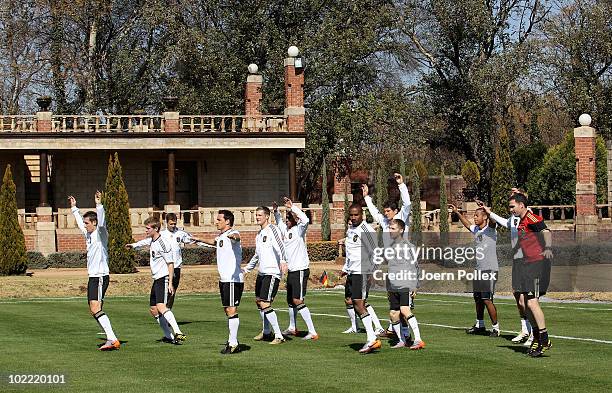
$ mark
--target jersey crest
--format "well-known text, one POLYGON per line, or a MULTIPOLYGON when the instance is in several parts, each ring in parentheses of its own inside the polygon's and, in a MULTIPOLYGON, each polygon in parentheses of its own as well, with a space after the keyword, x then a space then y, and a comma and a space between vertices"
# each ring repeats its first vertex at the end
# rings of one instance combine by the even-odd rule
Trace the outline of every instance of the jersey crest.
POLYGON ((288 238, 291 239, 292 239, 292 235, 294 234, 290 233, 289 232, 288 238))
POLYGON ((267 238, 267 236, 263 236, 263 242, 266 242, 267 238))
POLYGON ((356 233, 353 237, 353 242, 357 242, 358 238, 358 236, 356 233))
POLYGON ((219 241, 219 247, 223 247, 223 239, 222 239, 220 240, 219 241))

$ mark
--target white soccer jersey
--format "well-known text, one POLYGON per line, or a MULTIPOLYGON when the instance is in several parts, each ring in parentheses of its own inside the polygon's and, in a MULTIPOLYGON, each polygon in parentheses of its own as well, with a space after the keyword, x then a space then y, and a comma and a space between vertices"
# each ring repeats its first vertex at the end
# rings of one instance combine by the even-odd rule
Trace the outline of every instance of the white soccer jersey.
POLYGON ((499 268, 496 249, 497 241, 497 233, 495 229, 488 225, 483 229, 475 225, 471 225, 470 230, 475 239, 475 246, 477 251, 476 258, 476 269, 481 270, 499 271, 499 268), (477 257, 482 253, 482 258, 477 257))
MULTIPOLYGON (((408 229, 410 224, 411 202, 409 193, 405 183, 401 183, 398 187, 399 189, 402 203, 402 207, 398 213, 392 219, 401 219, 405 224, 408 229)), ((368 194, 364 199, 370 213, 376 222, 378 222, 384 232, 388 232, 391 221, 378 210, 374 204, 371 197, 368 194)), ((386 247, 393 243, 389 236, 384 236, 383 239, 386 247)), ((405 236, 407 237, 409 231, 406 229, 405 236)))
POLYGON ((259 262, 259 275, 272 275, 280 279, 281 275, 280 262, 286 262, 287 260, 284 244, 282 238, 282 233, 276 225, 271 224, 260 230, 256 238, 256 249, 255 254, 245 268, 247 272, 251 271, 259 262))
POLYGON ((373 250, 377 247, 377 238, 375 230, 368 224, 364 220, 358 227, 349 226, 347 231, 345 241, 346 259, 342 270, 350 274, 355 273, 359 274, 372 271, 373 264, 372 259, 373 250))
POLYGON ((518 237, 518 228, 521 218, 512 214, 510 218, 506 219, 492 212, 491 211, 490 217, 496 221, 500 226, 510 229, 511 239, 511 243, 512 247, 515 251, 513 258, 515 259, 519 259, 523 257, 522 249, 519 247, 517 247, 518 237))
POLYGON ((283 235, 286 254, 287 254, 288 270, 292 272, 295 271, 304 270, 309 268, 309 258, 305 241, 305 237, 309 222, 309 220, 305 213, 294 204, 291 209, 291 212, 295 213, 298 219, 297 225, 294 226, 288 230, 286 224, 282 219, 280 212, 277 209, 274 213, 277 224, 283 235))
POLYGON ((182 252, 181 245, 194 243, 194 241, 189 233, 181 229, 175 228, 174 233, 166 228, 160 232, 160 234, 170 238, 174 242, 176 243, 175 254, 175 260, 174 267, 177 268, 181 267, 182 261, 182 252))
POLYGON ((150 246, 150 266, 153 279, 155 280, 169 275, 168 263, 174 263, 174 257, 176 253, 174 242, 168 237, 160 235, 155 241, 149 237, 135 243, 130 244, 135 248, 150 246))
POLYGON ((78 227, 85 236, 87 251, 87 265, 89 277, 101 277, 109 274, 108 259, 108 233, 105 224, 105 211, 102 204, 98 204, 96 207, 97 218, 98 222, 97 227, 92 233, 88 233, 85 228, 83 220, 77 207, 72 207, 71 211, 76 221, 78 227))
POLYGON ((240 241, 229 238, 230 235, 239 235, 239 232, 232 228, 220 234, 216 239, 216 248, 217 266, 219 274, 219 281, 224 282, 236 282, 241 283, 245 281, 240 266, 242 259, 242 251, 240 241))

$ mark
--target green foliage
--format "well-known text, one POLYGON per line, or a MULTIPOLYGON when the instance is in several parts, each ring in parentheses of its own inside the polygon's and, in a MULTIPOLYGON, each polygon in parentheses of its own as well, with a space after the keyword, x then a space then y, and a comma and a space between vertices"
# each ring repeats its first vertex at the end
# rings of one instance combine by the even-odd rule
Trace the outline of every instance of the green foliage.
POLYGON ((329 199, 327 189, 327 172, 326 163, 324 159, 321 169, 322 183, 322 203, 321 232, 321 236, 323 241, 327 241, 331 239, 330 211, 329 206, 329 199))
POLYGON ((415 245, 419 245, 420 243, 422 231, 421 209, 420 190, 420 182, 418 174, 415 167, 413 168, 412 179, 411 216, 410 231, 413 235, 413 238, 411 240, 415 245))
POLYGON ((26 249, 24 235, 18 221, 18 217, 16 195, 16 187, 13 179, 10 165, 7 165, 0 190, 0 275, 17 275, 24 274, 27 268, 26 249))
MULTIPOLYGON (((575 205, 576 164, 574 147, 575 143, 573 133, 569 132, 562 143, 550 148, 544 157, 542 164, 532 172, 527 183, 529 194, 530 203, 534 205, 575 205)), ((607 199, 607 152, 603 138, 597 136, 596 145, 596 173, 597 199, 598 203, 606 203, 607 199)))
POLYGON ((536 141, 520 147, 513 151, 511 157, 512 162, 516 175, 516 187, 529 191, 527 184, 528 179, 531 177, 532 170, 541 166, 543 160, 548 148, 542 141, 536 141))
POLYGON ((53 253, 47 256, 47 260, 48 266, 52 268, 82 268, 87 267, 87 253, 80 251, 71 251, 69 252, 63 252, 53 253))
POLYGON ((461 174, 463 178, 467 184, 468 188, 472 188, 477 186, 481 179, 479 170, 477 164, 472 161, 468 160, 462 165, 461 174))
POLYGON ((419 160, 418 160, 414 163, 414 167, 418 175, 421 186, 422 186, 429 176, 429 174, 426 166, 423 161, 419 160))
POLYGON ((49 263, 46 257, 42 253, 35 251, 27 251, 26 255, 27 261, 27 267, 31 269, 45 269, 49 267, 49 263))
POLYGON ((129 203, 128 196, 122 176, 122 168, 120 164, 118 155, 116 152, 114 156, 109 157, 109 163, 104 195, 103 196, 103 203, 106 214, 106 225, 109 236, 108 245, 109 267, 111 273, 130 273, 134 272, 134 263, 135 259, 133 250, 125 248, 125 245, 133 242, 129 209, 129 203))
POLYGON ((495 152, 495 160, 492 178, 492 201, 491 205, 494 212, 502 212, 506 211, 508 198, 510 189, 515 186, 515 181, 514 168, 510 156, 510 144, 508 135, 506 129, 502 127, 499 137, 499 143, 496 147, 495 152))
POLYGON ((440 192, 439 196, 440 200, 440 213, 439 217, 440 221, 440 233, 448 233, 449 229, 448 216, 449 216, 448 209, 447 193, 445 172, 444 171, 444 166, 442 166, 440 173, 440 192))
POLYGON ((387 202, 388 197, 387 180, 383 167, 378 167, 376 174, 376 187, 375 185, 376 197, 375 202, 377 207, 381 208, 384 203, 387 202))
POLYGON ((310 261, 333 261, 338 257, 338 253, 339 249, 336 241, 330 241, 326 242, 317 242, 307 243, 307 249, 310 261))

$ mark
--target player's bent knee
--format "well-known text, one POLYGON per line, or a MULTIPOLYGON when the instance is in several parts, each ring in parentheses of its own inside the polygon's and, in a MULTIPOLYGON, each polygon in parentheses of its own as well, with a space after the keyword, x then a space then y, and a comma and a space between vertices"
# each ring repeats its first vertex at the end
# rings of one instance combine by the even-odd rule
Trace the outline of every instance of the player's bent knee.
POLYGON ((351 298, 345 298, 345 304, 348 305, 352 305, 353 303, 351 298))
POLYGON ((262 310, 269 307, 271 304, 272 303, 261 301, 260 301, 259 305, 262 310))
POLYGON ((89 304, 90 313, 93 315, 100 311, 101 311, 102 307, 100 302, 96 301, 90 301, 89 304))
POLYGON ((298 306, 305 303, 304 302, 302 299, 294 299, 296 298, 292 299, 292 301, 293 305, 298 306))

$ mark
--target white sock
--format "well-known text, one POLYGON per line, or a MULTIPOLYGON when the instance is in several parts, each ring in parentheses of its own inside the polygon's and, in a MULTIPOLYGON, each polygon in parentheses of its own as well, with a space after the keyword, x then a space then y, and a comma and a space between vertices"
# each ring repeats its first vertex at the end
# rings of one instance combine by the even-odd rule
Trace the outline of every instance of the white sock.
POLYGON ((387 331, 392 331, 393 329, 393 324, 390 320, 389 323, 387 330, 386 328, 387 331))
POLYGON ((421 338, 418 323, 416 317, 412 314, 408 319, 408 323, 414 335, 414 341, 421 341, 421 338))
POLYGON ((476 323, 476 327, 480 328, 484 328, 485 326, 484 320, 478 320, 477 318, 476 323))
POLYGON ((289 305, 288 315, 289 313, 289 324, 288 329, 291 330, 295 330, 296 328, 296 306, 295 308, 292 304, 290 307, 289 305))
POLYGON ((401 331, 404 337, 406 337, 410 336, 410 330, 408 325, 404 318, 400 317, 401 331))
POLYGON ((400 322, 399 321, 395 323, 390 324, 392 325, 390 326, 397 336, 400 342, 404 343, 405 344, 406 343, 405 339, 400 322))
POLYGON ((117 339, 114 333, 109 319, 107 315, 103 313, 102 314, 102 315, 97 318, 97 320, 100 325, 103 329, 106 334, 107 338, 107 340, 112 341, 116 341, 117 339))
POLYGON ((270 325, 267 319, 264 314, 263 310, 260 309, 260 316, 262 320, 262 330, 263 334, 270 334, 270 325))
POLYGON ((182 334, 182 333, 174 316, 172 311, 168 309, 163 315, 163 317, 167 320, 168 324, 172 327, 174 333, 177 334, 182 334))
POLYGON ((499 323, 495 323, 497 324, 493 324, 492 327, 493 330, 498 330, 499 332, 499 323))
POLYGON ((164 333, 164 337, 168 338, 169 339, 173 339, 174 337, 171 331, 167 321, 162 314, 160 314, 156 317, 155 318, 156 320, 162 329, 164 333))
POLYGON ((308 330, 310 334, 316 335, 316 333, 309 309, 308 308, 308 307, 303 304, 302 305, 300 305, 304 307, 298 307, 296 308, 304 320, 307 326, 308 330))
POLYGON ((266 318, 269 322, 274 332, 275 336, 275 338, 283 338, 282 333, 279 326, 277 316, 273 308, 269 308, 267 309, 269 310, 264 313, 266 318))
POLYGON ((383 330, 382 326, 378 317, 372 306, 368 304, 367 308, 366 309, 369 314, 371 317, 373 323, 376 330, 383 330))
POLYGON ((532 334, 532 326, 527 318, 526 320, 525 318, 526 326, 526 331, 530 334, 532 334))
POLYGON ((356 316, 354 308, 351 305, 350 309, 348 306, 347 309, 346 308, 348 314, 351 321, 351 326, 354 331, 357 331, 356 318, 356 316))
POLYGON ((237 334, 238 334, 239 324, 239 319, 238 314, 228 318, 229 335, 228 342, 230 346, 234 346, 238 345, 237 334))
POLYGON ((366 330, 368 343, 371 343, 377 339, 372 324, 372 317, 368 314, 367 313, 361 316, 360 317, 360 318, 366 330))

